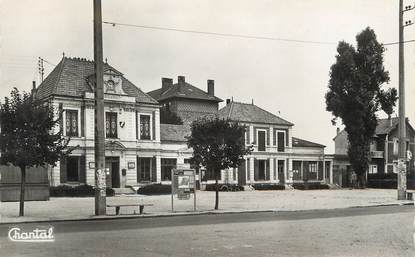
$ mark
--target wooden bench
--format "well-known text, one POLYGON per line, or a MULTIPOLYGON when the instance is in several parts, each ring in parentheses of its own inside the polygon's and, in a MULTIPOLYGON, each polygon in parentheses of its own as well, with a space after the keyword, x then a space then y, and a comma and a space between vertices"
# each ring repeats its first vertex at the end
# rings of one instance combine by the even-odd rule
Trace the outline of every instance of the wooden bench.
POLYGON ((153 206, 153 204, 146 204, 141 203, 137 204, 108 204, 105 206, 110 207, 115 207, 116 216, 117 215, 119 215, 120 209, 120 207, 133 207, 138 206, 139 208, 139 214, 143 214, 144 207, 147 206, 153 206))

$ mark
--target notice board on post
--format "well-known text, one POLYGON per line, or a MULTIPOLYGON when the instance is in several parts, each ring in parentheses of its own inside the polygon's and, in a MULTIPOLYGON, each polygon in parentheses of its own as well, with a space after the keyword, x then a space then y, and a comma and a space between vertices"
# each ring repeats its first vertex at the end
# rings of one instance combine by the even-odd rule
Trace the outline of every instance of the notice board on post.
POLYGON ((196 211, 196 175, 194 169, 172 169, 171 174, 171 204, 172 212, 174 212, 174 199, 181 200, 190 200, 192 194, 193 194, 194 206, 194 211, 196 211))

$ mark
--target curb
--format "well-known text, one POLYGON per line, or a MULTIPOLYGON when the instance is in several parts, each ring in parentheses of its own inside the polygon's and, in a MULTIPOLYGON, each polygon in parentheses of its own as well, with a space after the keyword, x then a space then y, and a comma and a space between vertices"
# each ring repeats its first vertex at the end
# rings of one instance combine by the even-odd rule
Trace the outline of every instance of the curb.
POLYGON ((21 224, 44 223, 51 223, 70 222, 77 221, 81 222, 88 221, 99 221, 112 220, 135 219, 158 218, 166 218, 175 217, 190 216, 213 215, 227 215, 247 213, 279 213, 313 211, 336 210, 342 209, 363 208, 370 208, 392 206, 414 206, 414 202, 407 202, 403 203, 398 203, 382 204, 362 206, 352 206, 344 208, 320 209, 294 210, 278 210, 274 209, 258 210, 226 211, 203 211, 199 212, 179 213, 153 214, 114 216, 116 215, 98 216, 92 216, 88 218, 70 219, 44 220, 38 220, 10 222, 0 222, 0 226, 6 225, 21 224))

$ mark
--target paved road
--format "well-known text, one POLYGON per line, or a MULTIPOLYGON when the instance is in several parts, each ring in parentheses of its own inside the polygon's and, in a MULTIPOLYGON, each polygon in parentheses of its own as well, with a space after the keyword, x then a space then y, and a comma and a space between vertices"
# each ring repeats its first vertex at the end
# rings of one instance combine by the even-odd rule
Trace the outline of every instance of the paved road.
POLYGON ((385 207, 355 208, 318 211, 208 215, 177 217, 149 218, 98 221, 64 222, 19 225, 23 230, 28 231, 40 226, 51 225, 55 228, 55 242, 32 243, 12 242, 7 238, 8 229, 12 225, 0 225, 0 256, 196 256, 363 256, 415 256, 415 250, 413 242, 414 222, 414 206, 389 206, 385 207))

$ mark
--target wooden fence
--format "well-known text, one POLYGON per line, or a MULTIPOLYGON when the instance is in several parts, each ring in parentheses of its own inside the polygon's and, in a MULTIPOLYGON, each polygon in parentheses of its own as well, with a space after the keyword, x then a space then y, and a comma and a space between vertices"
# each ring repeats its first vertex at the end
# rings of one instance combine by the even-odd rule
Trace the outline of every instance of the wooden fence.
MULTIPOLYGON (((26 176, 25 199, 27 201, 40 201, 49 200, 49 188, 48 173, 47 168, 43 167, 34 167, 26 169, 26 176)), ((20 189, 21 173, 20 168, 13 166, 0 166, 0 201, 4 202, 9 201, 20 201, 20 189)))

